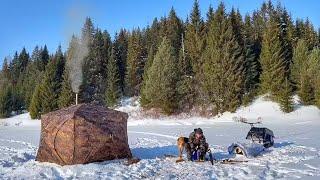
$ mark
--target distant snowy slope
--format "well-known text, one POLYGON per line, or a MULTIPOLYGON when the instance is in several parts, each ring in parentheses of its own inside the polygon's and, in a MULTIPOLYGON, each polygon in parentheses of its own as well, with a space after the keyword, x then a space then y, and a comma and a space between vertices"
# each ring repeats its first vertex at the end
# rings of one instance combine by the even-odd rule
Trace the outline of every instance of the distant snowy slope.
MULTIPOLYGON (((234 113, 226 112, 218 116, 213 117, 209 118, 196 116, 190 116, 185 114, 168 116, 163 115, 159 115, 159 117, 154 117, 146 116, 141 107, 139 103, 139 97, 127 98, 122 100, 120 106, 115 109, 124 112, 129 113, 128 126, 147 125, 191 125, 214 124, 218 122, 233 122, 235 117, 239 118, 240 117, 248 119, 250 121, 256 121, 260 117, 263 123, 268 123, 272 122, 279 123, 287 123, 287 121, 292 122, 304 124, 310 121, 320 122, 320 111, 317 107, 313 106, 302 106, 299 102, 298 97, 295 97, 295 110, 290 113, 286 113, 282 112, 278 103, 268 100, 263 96, 262 96, 253 101, 250 105, 246 107, 242 106, 234 113)), ((40 120, 31 120, 29 113, 19 115, 5 119, 0 119, 0 126, 40 126, 40 120)))
POLYGON ((40 126, 41 121, 37 120, 32 120, 28 112, 23 114, 18 115, 5 119, 0 119, 0 126, 31 126, 40 126))
POLYGON ((183 114, 179 115, 167 116, 161 115, 157 118, 145 116, 145 115, 140 106, 137 97, 123 100, 121 106, 115 109, 121 111, 129 113, 129 126, 142 125, 194 125, 209 124, 213 124, 217 122, 233 122, 234 117, 242 117, 247 119, 250 121, 256 121, 260 117, 264 123, 272 122, 287 123, 287 121, 294 122, 299 122, 304 123, 313 120, 319 120, 320 124, 320 111, 317 107, 313 106, 302 106, 299 102, 298 96, 295 96, 295 110, 290 113, 285 113, 281 111, 279 104, 272 101, 266 99, 264 95, 255 100, 247 107, 242 106, 234 113, 226 112, 221 115, 210 118, 190 116, 183 114))

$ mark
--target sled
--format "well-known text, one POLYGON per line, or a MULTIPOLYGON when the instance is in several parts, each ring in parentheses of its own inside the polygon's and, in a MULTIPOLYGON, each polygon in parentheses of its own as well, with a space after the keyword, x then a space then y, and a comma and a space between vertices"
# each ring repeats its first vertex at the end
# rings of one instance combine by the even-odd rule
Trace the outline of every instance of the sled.
POLYGON ((248 133, 247 134, 246 139, 252 141, 253 143, 257 143, 261 144, 266 148, 272 147, 274 144, 274 136, 275 138, 273 131, 265 127, 255 127, 255 125, 260 124, 262 124, 261 118, 260 116, 256 122, 247 122, 249 121, 245 118, 240 118, 242 117, 238 118, 240 119, 234 118, 235 121, 240 122, 245 124, 249 124, 251 127, 248 133))
POLYGON ((141 159, 137 158, 129 158, 125 164, 127 166, 131 166, 129 165, 135 164, 141 161, 141 159))
POLYGON ((237 143, 233 143, 228 147, 228 151, 231 156, 241 155, 247 158, 251 157, 255 157, 261 154, 265 149, 265 148, 262 144, 258 143, 254 143, 248 142, 250 143, 245 143, 235 142, 237 143))
POLYGON ((251 128, 247 135, 246 139, 251 140, 252 142, 261 144, 266 148, 272 147, 274 143, 274 136, 273 131, 267 128, 255 127, 251 127, 251 128))
POLYGON ((245 163, 249 161, 247 160, 240 160, 228 159, 224 159, 222 160, 216 161, 217 163, 224 164, 232 164, 245 163))

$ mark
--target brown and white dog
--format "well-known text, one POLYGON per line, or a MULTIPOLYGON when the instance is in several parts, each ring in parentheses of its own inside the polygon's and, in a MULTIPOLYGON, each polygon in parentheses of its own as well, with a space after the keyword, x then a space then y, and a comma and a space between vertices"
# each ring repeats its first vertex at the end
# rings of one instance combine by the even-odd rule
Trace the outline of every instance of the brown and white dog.
POLYGON ((182 158, 183 151, 185 150, 186 146, 187 142, 188 144, 189 138, 185 137, 182 137, 182 136, 177 139, 177 144, 179 155, 179 159, 176 161, 180 161, 184 160, 182 158))

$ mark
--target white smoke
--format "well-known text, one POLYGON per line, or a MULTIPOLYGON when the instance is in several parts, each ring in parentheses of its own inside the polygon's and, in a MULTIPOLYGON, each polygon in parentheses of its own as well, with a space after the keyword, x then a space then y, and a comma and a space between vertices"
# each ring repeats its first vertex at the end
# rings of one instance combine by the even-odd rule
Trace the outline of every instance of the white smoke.
POLYGON ((72 90, 75 93, 79 93, 79 89, 82 83, 83 79, 83 71, 82 69, 84 62, 85 57, 87 56, 89 51, 88 46, 88 41, 86 40, 80 40, 77 38, 75 38, 75 42, 71 42, 72 49, 72 53, 70 53, 70 56, 72 57, 69 57, 67 63, 67 67, 69 71, 69 77, 71 82, 72 90))
POLYGON ((75 94, 79 93, 79 89, 82 83, 83 79, 83 71, 82 69, 84 62, 85 57, 87 56, 89 51, 88 46, 89 41, 86 39, 80 39, 75 36, 81 37, 81 29, 89 12, 88 6, 78 3, 74 3, 67 13, 66 30, 65 32, 69 41, 69 47, 68 56, 66 65, 69 72, 69 78, 71 82, 72 90, 75 94))

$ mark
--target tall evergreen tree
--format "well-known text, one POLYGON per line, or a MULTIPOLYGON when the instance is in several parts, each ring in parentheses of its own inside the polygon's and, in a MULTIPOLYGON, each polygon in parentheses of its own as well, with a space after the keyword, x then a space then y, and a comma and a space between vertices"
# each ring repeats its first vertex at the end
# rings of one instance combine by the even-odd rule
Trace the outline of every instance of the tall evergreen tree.
MULTIPOLYGON (((201 57, 205 48, 205 34, 206 32, 205 25, 201 16, 198 0, 194 0, 193 9, 189 17, 190 21, 186 26, 185 41, 184 39, 183 49, 179 52, 184 56, 179 58, 182 62, 184 66, 183 68, 186 72, 181 75, 188 76, 190 77, 182 77, 184 82, 178 83, 184 86, 187 80, 189 81, 191 76, 195 76, 196 82, 195 80, 192 89, 194 89, 196 94, 194 94, 195 98, 199 98, 198 100, 200 103, 203 99, 202 95, 201 84, 199 83, 203 81, 203 70, 202 68, 203 62, 201 57), (192 67, 187 67, 190 66, 192 67)), ((187 87, 182 87, 179 89, 184 89, 187 87)), ((184 92, 187 93, 189 92, 184 92)))
POLYGON ((44 47, 40 49, 40 52, 41 60, 38 64, 38 69, 41 71, 45 71, 45 68, 49 61, 49 57, 50 58, 48 50, 46 44, 44 47))
POLYGON ((209 29, 210 25, 210 24, 212 21, 214 17, 214 10, 211 4, 210 3, 208 11, 206 15, 207 16, 206 29, 209 29))
POLYGON ((277 96, 280 88, 286 77, 285 74, 285 66, 286 68, 285 56, 281 41, 279 24, 276 18, 271 18, 268 22, 266 31, 265 31, 263 40, 262 45, 262 50, 260 56, 260 60, 262 71, 260 78, 261 83, 260 87, 262 93, 271 93, 273 99, 277 100, 277 96))
POLYGON ((142 37, 140 29, 135 29, 137 30, 133 30, 129 38, 128 47, 127 61, 126 88, 126 94, 130 96, 138 95, 140 91, 140 87, 142 82, 143 70, 146 58, 146 52, 145 54, 146 49, 143 46, 142 37))
MULTIPOLYGON (((148 56, 146 64, 144 70, 142 86, 141 88, 142 90, 146 88, 145 85, 146 87, 146 82, 148 82, 148 73, 147 73, 151 66, 152 66, 154 58, 155 53, 154 52, 153 46, 152 45, 148 53, 148 56)), ((142 104, 146 104, 150 103, 146 96, 145 96, 146 94, 145 93, 141 93, 140 102, 142 104)))
POLYGON ((75 104, 75 99, 73 91, 72 93, 71 81, 70 83, 69 72, 70 74, 68 67, 65 67, 64 72, 62 77, 63 79, 61 86, 61 89, 58 100, 58 107, 61 108, 67 107, 73 104, 75 104))
POLYGON ((316 75, 315 80, 315 104, 320 110, 320 75, 319 71, 316 75))
POLYGON ((6 118, 10 116, 13 109, 12 108, 13 104, 12 99, 12 89, 11 85, 4 87, 1 89, 0 90, 0 118, 6 118))
POLYGON ((244 68, 245 66, 245 93, 251 93, 257 88, 259 81, 259 74, 260 66, 257 53, 255 51, 255 44, 253 32, 253 29, 251 21, 251 17, 248 15, 245 16, 244 31, 244 45, 245 63, 244 68))
POLYGON ((10 74, 11 79, 11 83, 15 85, 15 83, 16 85, 20 75, 20 69, 18 56, 18 52, 16 51, 12 60, 9 65, 10 72, 11 76, 10 74))
POLYGON ((314 104, 315 99, 315 95, 314 88, 312 83, 312 79, 308 73, 309 72, 303 71, 301 74, 301 81, 300 88, 298 90, 298 94, 302 103, 302 104, 306 105, 310 105, 314 104))
POLYGON ((0 75, 0 88, 4 87, 11 83, 10 78, 11 80, 11 74, 9 64, 7 58, 5 58, 3 62, 2 69, 0 75))
POLYGON ((168 39, 164 38, 155 56, 152 66, 148 69, 147 74, 148 78, 146 80, 145 85, 142 91, 143 96, 148 100, 143 102, 148 104, 141 103, 143 107, 151 108, 155 107, 156 108, 161 108, 164 112, 169 114, 174 112, 176 105, 176 94, 177 72, 177 63, 175 59, 174 53, 174 48, 170 45, 170 41, 168 39))
POLYGON ((59 47, 55 55, 53 61, 52 59, 49 65, 48 64, 48 69, 45 74, 42 82, 40 88, 40 96, 42 99, 42 103, 41 101, 42 107, 41 105, 44 114, 45 113, 58 109, 58 98, 61 91, 61 82, 63 81, 63 77, 62 77, 64 69, 65 61, 64 57, 61 50, 61 47, 59 47))
POLYGON ((115 54, 114 47, 111 52, 111 56, 109 62, 108 60, 107 73, 107 86, 105 94, 105 98, 106 104, 108 107, 112 107, 116 105, 118 102, 120 95, 119 79, 119 75, 117 66, 117 62, 115 58, 115 54))
POLYGON ((226 17, 224 4, 220 3, 211 26, 207 39, 208 45, 204 54, 204 76, 205 74, 204 89, 208 96, 211 103, 215 106, 214 109, 216 113, 227 111, 235 111, 237 107, 241 104, 241 100, 243 89, 243 61, 242 50, 237 41, 233 33, 230 19, 226 17))
POLYGON ((49 63, 47 67, 42 81, 36 89, 34 93, 32 98, 30 107, 29 109, 31 113, 32 118, 39 118, 39 116, 43 113, 47 113, 54 110, 58 109, 58 98, 61 92, 61 83, 63 79, 62 77, 64 69, 65 61, 61 49, 60 45, 53 59, 49 62, 49 63))
POLYGON ((93 23, 90 17, 87 17, 85 21, 84 25, 82 29, 81 38, 83 43, 85 43, 89 46, 91 46, 94 38, 94 35, 95 31, 93 23))
POLYGON ((183 31, 183 25, 181 21, 177 15, 173 7, 172 7, 169 13, 168 20, 167 18, 166 25, 166 31, 165 35, 172 45, 173 49, 174 49, 175 57, 178 57, 181 46, 181 35, 183 31))
POLYGON ((306 64, 307 65, 306 69, 308 69, 309 73, 312 77, 315 77, 311 80, 314 82, 313 84, 315 84, 315 80, 314 78, 316 78, 316 75, 319 74, 320 68, 320 48, 314 48, 310 53, 308 57, 308 60, 306 64))
POLYGON ((302 103, 306 105, 311 105, 315 103, 316 103, 316 97, 318 80, 318 76, 320 68, 320 51, 319 49, 315 49, 310 53, 308 53, 306 44, 304 40, 300 40, 295 50, 294 55, 294 67, 293 72, 296 72, 292 75, 295 75, 298 89, 298 94, 302 103))
POLYGON ((43 76, 43 72, 41 72, 45 69, 43 60, 42 59, 42 54, 41 56, 42 51, 37 45, 33 50, 30 61, 28 64, 24 74, 24 78, 20 79, 22 80, 22 87, 21 91, 23 95, 25 106, 26 109, 28 109, 31 102, 32 97, 34 92, 35 86, 36 86, 40 83, 43 76))
POLYGON ((185 38, 185 51, 187 52, 187 56, 190 58, 192 65, 193 69, 196 73, 200 73, 202 65, 201 59, 202 53, 205 48, 205 40, 204 36, 205 34, 205 30, 204 23, 201 17, 201 14, 198 1, 196 0, 194 2, 193 9, 190 15, 190 22, 187 26, 185 38))
POLYGON ((292 42, 293 26, 290 15, 288 13, 286 9, 282 7, 280 3, 279 3, 276 11, 278 20, 280 25, 280 38, 283 50, 285 65, 285 74, 286 78, 289 78, 290 76, 291 70, 290 72, 290 67, 292 63, 293 51, 292 42))
POLYGON ((106 67, 110 56, 111 40, 109 34, 106 32, 102 33, 101 30, 97 29, 94 35, 91 46, 89 48, 89 53, 86 59, 85 58, 84 79, 83 92, 82 97, 86 103, 94 102, 100 104, 104 104, 104 100, 105 84, 103 83, 106 79, 106 67))
POLYGON ((42 113, 41 111, 42 111, 41 103, 40 90, 40 85, 41 84, 37 85, 33 94, 30 105, 28 109, 28 110, 30 113, 31 118, 34 119, 39 119, 42 113))
POLYGON ((25 104, 25 108, 28 109, 30 105, 35 88, 41 81, 43 76, 43 72, 42 72, 38 69, 37 65, 34 61, 30 63, 29 63, 26 70, 23 81, 22 86, 22 92, 24 99, 25 104))
POLYGON ((24 47, 19 55, 18 59, 19 63, 19 67, 18 67, 20 71, 20 73, 23 73, 26 69, 30 59, 29 60, 29 55, 24 47))
POLYGON ((300 39, 297 43, 296 47, 294 48, 293 55, 293 64, 291 68, 291 72, 292 80, 296 83, 298 87, 301 83, 301 74, 303 70, 304 67, 305 69, 305 65, 307 62, 308 58, 308 54, 309 54, 307 45, 305 41, 306 40, 300 39))
POLYGON ((280 106, 282 110, 283 111, 287 113, 292 112, 294 110, 293 107, 294 102, 293 101, 293 92, 291 84, 290 86, 290 82, 287 77, 284 82, 282 84, 282 88, 280 89, 279 96, 279 100, 280 106))
POLYGON ((118 35, 117 33, 115 39, 114 43, 115 59, 117 63, 119 75, 119 84, 121 89, 121 93, 124 94, 125 86, 126 67, 127 63, 127 59, 128 41, 128 33, 125 29, 121 29, 118 35))
POLYGON ((238 9, 237 11, 233 8, 232 7, 230 14, 230 19, 232 26, 232 30, 235 38, 241 48, 244 46, 243 30, 243 26, 242 17, 238 9))
POLYGON ((306 42, 307 42, 308 48, 310 50, 312 50, 316 45, 317 47, 317 41, 318 41, 316 32, 313 25, 310 21, 311 20, 307 19, 304 24, 303 27, 302 35, 306 42))

